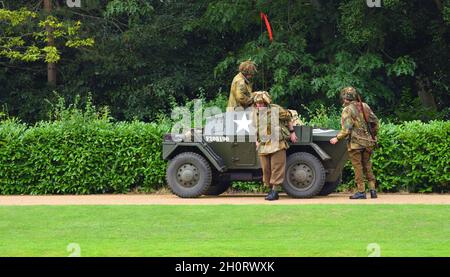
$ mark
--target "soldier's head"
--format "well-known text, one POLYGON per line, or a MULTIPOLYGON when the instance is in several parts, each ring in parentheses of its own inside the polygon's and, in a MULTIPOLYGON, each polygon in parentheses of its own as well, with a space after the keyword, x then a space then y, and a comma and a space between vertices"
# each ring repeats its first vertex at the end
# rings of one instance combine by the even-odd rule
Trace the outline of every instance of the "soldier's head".
POLYGON ((344 104, 349 103, 358 99, 358 94, 355 88, 353 87, 346 87, 342 89, 340 95, 341 93, 341 98, 344 103, 344 104))
POLYGON ((253 79, 254 75, 257 73, 257 69, 255 64, 253 61, 249 60, 242 62, 239 67, 239 72, 240 72, 249 80, 253 79))
POLYGON ((266 91, 255 91, 253 97, 253 101, 255 104, 257 108, 263 108, 268 106, 271 102, 271 98, 268 92, 266 91))

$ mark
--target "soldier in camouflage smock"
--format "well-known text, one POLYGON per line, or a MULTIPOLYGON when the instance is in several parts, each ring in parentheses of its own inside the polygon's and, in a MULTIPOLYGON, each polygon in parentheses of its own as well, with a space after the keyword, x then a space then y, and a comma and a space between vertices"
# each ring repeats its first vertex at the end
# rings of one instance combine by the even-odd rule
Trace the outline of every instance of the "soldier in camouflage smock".
POLYGON ((286 158, 286 150, 289 146, 287 142, 289 140, 295 143, 297 139, 293 126, 292 116, 290 111, 285 109, 278 105, 271 103, 270 95, 265 91, 259 91, 254 93, 254 98, 255 107, 252 122, 256 124, 257 136, 256 146, 263 174, 263 181, 266 186, 270 187, 270 191, 265 199, 270 201, 279 199, 277 189, 282 185, 285 176, 286 158), (275 118, 276 122, 272 122, 275 118))
POLYGON ((335 144, 340 140, 347 139, 347 145, 349 156, 353 166, 355 175, 355 181, 358 188, 358 192, 351 196, 350 199, 366 199, 366 193, 364 181, 364 174, 369 184, 371 198, 377 198, 376 190, 375 186, 376 182, 372 169, 372 164, 370 159, 373 149, 376 145, 376 136, 379 126, 378 119, 371 109, 367 104, 362 102, 354 87, 346 87, 341 92, 341 98, 343 99, 344 107, 341 120, 341 130, 336 137, 331 139, 330 143, 335 144))
POLYGON ((248 60, 249 61, 242 62, 239 67, 239 72, 234 78, 232 82, 227 108, 227 111, 233 111, 237 108, 245 109, 253 104, 252 93, 252 80, 257 71, 256 65, 252 61, 248 60))

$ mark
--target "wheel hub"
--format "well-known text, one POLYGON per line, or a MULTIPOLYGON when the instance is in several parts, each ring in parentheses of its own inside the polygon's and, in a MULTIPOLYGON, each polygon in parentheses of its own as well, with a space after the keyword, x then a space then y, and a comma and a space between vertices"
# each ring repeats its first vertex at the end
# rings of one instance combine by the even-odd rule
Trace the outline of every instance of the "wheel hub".
POLYGON ((294 179, 299 182, 304 182, 306 179, 307 178, 306 171, 302 170, 296 170, 294 174, 294 179))
POLYGON ((196 185, 197 184, 199 179, 199 175, 198 170, 196 166, 192 164, 184 164, 178 169, 177 176, 177 181, 182 185, 186 187, 192 187, 196 185))
POLYGON ((193 171, 189 170, 186 170, 182 172, 181 179, 186 182, 188 182, 192 181, 192 180, 194 176, 194 175, 193 171))
POLYGON ((312 184, 314 179, 314 174, 312 170, 308 165, 304 164, 295 164, 291 169, 289 176, 289 180, 295 187, 302 188, 306 188, 312 184))

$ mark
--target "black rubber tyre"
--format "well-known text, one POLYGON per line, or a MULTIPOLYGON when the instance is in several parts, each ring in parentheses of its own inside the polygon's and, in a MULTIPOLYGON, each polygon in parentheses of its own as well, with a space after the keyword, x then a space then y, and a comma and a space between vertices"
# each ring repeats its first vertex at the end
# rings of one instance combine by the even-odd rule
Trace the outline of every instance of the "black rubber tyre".
POLYGON ((211 185, 208 189, 204 194, 205 195, 216 196, 221 194, 228 190, 228 189, 231 185, 231 181, 230 180, 222 179, 218 176, 213 176, 213 179, 211 185))
POLYGON ((322 196, 326 196, 336 191, 337 188, 340 184, 342 180, 342 176, 340 176, 337 181, 331 182, 325 182, 324 186, 321 191, 320 191, 318 195, 322 196))
POLYGON ((286 166, 286 173, 283 188, 287 194, 294 198, 309 198, 318 195, 325 183, 325 168, 319 159, 310 153, 304 152, 299 152, 290 155, 287 159, 286 166))
POLYGON ((208 161, 205 158, 198 154, 193 152, 185 152, 174 157, 169 163, 166 172, 166 179, 170 189, 176 195, 183 198, 194 198, 203 195, 209 188, 211 184, 212 176, 211 168, 208 161))

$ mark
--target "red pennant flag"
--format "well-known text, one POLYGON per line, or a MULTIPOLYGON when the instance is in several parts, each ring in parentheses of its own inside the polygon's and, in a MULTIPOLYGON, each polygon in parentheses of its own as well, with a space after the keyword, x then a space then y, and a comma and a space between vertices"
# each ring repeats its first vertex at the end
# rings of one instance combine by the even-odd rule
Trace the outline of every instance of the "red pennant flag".
POLYGON ((272 43, 273 37, 271 26, 269 22, 268 18, 266 14, 262 12, 260 12, 261 21, 262 20, 264 20, 269 36, 269 39, 272 43))

